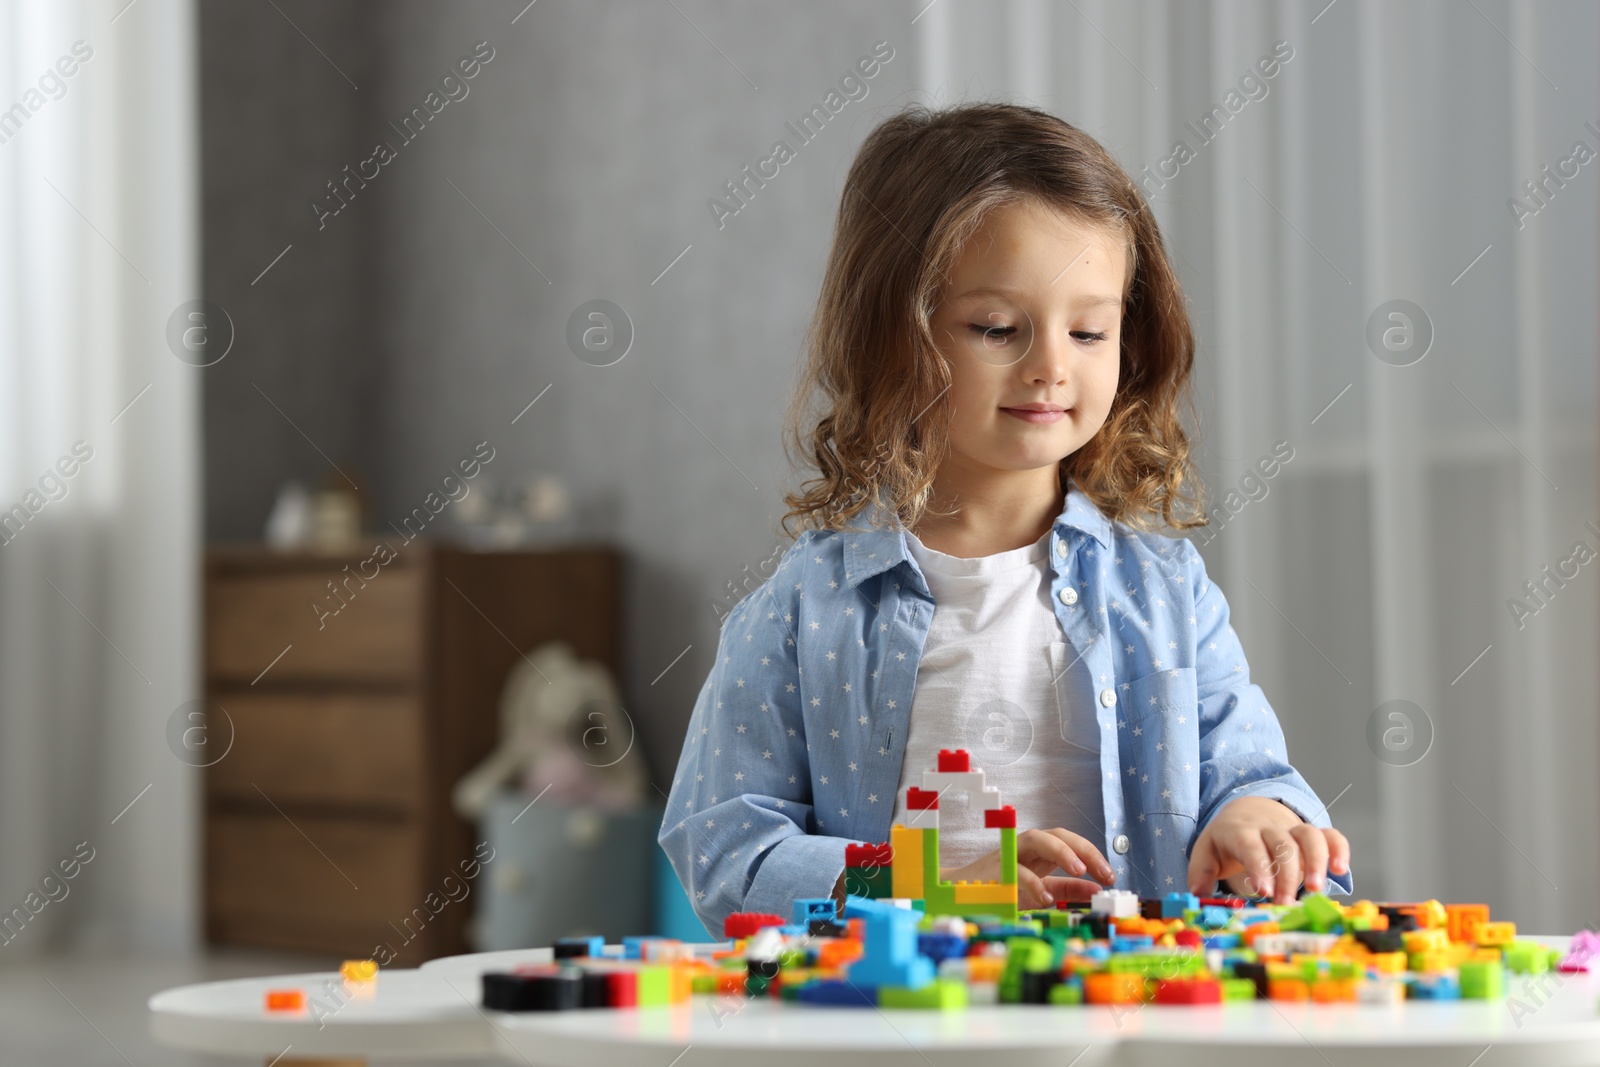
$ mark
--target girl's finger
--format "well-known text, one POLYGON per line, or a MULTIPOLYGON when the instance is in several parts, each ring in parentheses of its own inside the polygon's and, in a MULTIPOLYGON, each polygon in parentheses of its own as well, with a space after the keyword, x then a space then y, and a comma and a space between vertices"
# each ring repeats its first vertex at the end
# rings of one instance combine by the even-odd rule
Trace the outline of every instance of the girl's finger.
POLYGON ((1291 829, 1291 833, 1299 846, 1302 857, 1305 887, 1307 892, 1320 892, 1324 891, 1329 852, 1328 842, 1321 829, 1306 822, 1291 829))
POLYGON ((1037 909, 1053 907, 1055 902, 1041 877, 1028 869, 1020 866, 1017 873, 1018 881, 1018 906, 1025 909, 1037 909))
POLYGON ((1274 888, 1271 857, 1259 831, 1243 831, 1234 841, 1221 843, 1218 849, 1226 853, 1230 852, 1242 867, 1246 876, 1243 884, 1251 894, 1258 896, 1272 896, 1274 888))
POLYGON ((1073 874, 1083 873, 1082 862, 1065 841, 1046 830, 1030 829, 1018 835, 1019 868, 1025 864, 1040 874, 1046 874, 1059 868, 1073 874), (1050 865, 1040 871, 1034 861, 1045 861, 1050 865))
POLYGON ((1194 847, 1191 856, 1187 877, 1189 892, 1197 896, 1211 896, 1217 881, 1222 877, 1222 865, 1221 858, 1216 851, 1213 838, 1208 828, 1201 835, 1194 847))
POLYGON ((1099 883, 1091 880, 1061 876, 1046 876, 1043 881, 1047 889, 1058 902, 1089 902, 1097 892, 1103 891, 1104 887, 1099 883))
POLYGON ((1064 843, 1080 866, 1076 867, 1062 864, 1060 868, 1072 875, 1081 875, 1091 871, 1102 883, 1111 884, 1115 880, 1110 865, 1098 848, 1082 836, 1060 828, 1051 828, 1043 832, 1056 837, 1064 843))
POLYGON ((1303 872, 1301 846, 1291 833, 1277 827, 1268 826, 1261 830, 1260 835, 1272 858, 1270 868, 1274 884, 1274 902, 1280 904, 1293 904, 1296 891, 1301 884, 1303 872))
POLYGON ((1330 827, 1323 830, 1323 834, 1328 843, 1330 855, 1329 868, 1332 873, 1337 874, 1347 873, 1349 869, 1350 846, 1348 841, 1342 833, 1336 829, 1330 827))

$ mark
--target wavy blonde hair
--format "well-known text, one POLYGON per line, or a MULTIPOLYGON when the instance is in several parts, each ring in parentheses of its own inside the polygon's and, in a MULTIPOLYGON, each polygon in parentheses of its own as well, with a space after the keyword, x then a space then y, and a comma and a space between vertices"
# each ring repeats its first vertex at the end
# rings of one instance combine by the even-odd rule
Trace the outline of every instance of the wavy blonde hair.
POLYGON ((1060 462, 1063 492, 1070 480, 1111 519, 1150 532, 1155 515, 1169 528, 1186 529, 1209 523, 1178 407, 1193 407, 1191 380, 1195 344, 1184 298, 1153 215, 1137 185, 1093 137, 1045 111, 1011 104, 985 103, 932 111, 917 104, 888 119, 868 134, 846 177, 829 258, 805 343, 804 364, 787 407, 785 447, 791 461, 819 472, 785 497, 784 532, 793 537, 804 529, 840 529, 877 502, 912 529, 925 514, 942 514, 931 501, 934 477, 948 449, 950 370, 935 343, 930 322, 962 247, 996 207, 1028 198, 1119 235, 1130 257, 1121 336, 1119 383, 1106 422, 1090 441, 1060 462))

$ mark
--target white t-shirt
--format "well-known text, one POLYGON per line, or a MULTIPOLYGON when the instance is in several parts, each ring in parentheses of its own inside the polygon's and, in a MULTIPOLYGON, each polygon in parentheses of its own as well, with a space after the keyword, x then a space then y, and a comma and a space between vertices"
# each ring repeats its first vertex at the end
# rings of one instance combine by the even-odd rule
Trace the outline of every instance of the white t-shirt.
MULTIPOLYGON (((1035 544, 979 558, 960 558, 930 549, 908 531, 907 543, 933 594, 935 609, 919 666, 893 822, 905 824, 905 786, 921 786, 923 770, 935 769, 939 749, 967 748, 974 768, 982 768, 987 785, 1000 789, 1000 802, 1016 808, 1019 829, 1059 827, 1082 835, 1104 851, 1103 812, 1098 725, 1093 708, 1068 707, 1064 674, 1074 652, 1055 615, 1050 599, 1049 530, 1035 544)), ((940 800, 940 866, 946 869, 966 864, 999 847, 999 832, 984 827, 981 811, 968 809, 966 798, 947 793, 940 800)))

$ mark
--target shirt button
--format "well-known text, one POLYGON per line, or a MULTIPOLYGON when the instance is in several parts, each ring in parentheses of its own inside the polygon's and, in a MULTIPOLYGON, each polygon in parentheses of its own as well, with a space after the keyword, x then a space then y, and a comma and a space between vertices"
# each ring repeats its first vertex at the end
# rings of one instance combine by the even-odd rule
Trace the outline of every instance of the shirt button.
POLYGON ((1116 695, 1114 689, 1108 688, 1101 691, 1100 698, 1102 705, 1109 707, 1114 705, 1116 701, 1116 695))
POLYGON ((1056 543, 1056 551, 1059 556, 1066 556, 1068 552, 1068 547, 1065 541, 1058 539, 1056 543))
POLYGON ((1129 850, 1130 844, 1129 838, 1123 834, 1118 834, 1113 841, 1113 849, 1119 854, 1124 854, 1129 850))
POLYGON ((1078 595, 1075 589, 1069 586, 1062 589, 1059 595, 1060 599, 1067 605, 1072 605, 1076 603, 1078 599, 1078 595))

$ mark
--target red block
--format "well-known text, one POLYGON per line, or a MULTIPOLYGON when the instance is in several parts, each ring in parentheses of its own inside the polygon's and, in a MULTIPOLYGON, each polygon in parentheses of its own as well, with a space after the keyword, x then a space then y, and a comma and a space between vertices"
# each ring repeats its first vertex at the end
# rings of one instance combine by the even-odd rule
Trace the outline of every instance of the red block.
POLYGON ((1218 898, 1202 897, 1199 901, 1201 906, 1218 906, 1236 909, 1244 907, 1245 902, 1244 898, 1234 897, 1222 897, 1218 898))
POLYGON ((736 912, 726 916, 724 924, 724 937, 737 940, 749 937, 764 927, 785 925, 787 920, 781 916, 767 913, 748 913, 736 912))
POLYGON ((1017 828, 1017 816, 1013 805, 1002 805, 999 809, 985 809, 985 828, 1017 828))
POLYGON ((954 750, 941 749, 938 754, 937 761, 937 771, 945 773, 961 773, 970 771, 970 756, 967 750, 960 749, 954 750))
POLYGON ((1180 977, 1158 981, 1155 993, 1155 1002, 1159 1004, 1213 1004, 1221 1002, 1221 984, 1214 979, 1194 977, 1180 977))
POLYGON ((907 810, 938 810, 938 791, 925 790, 915 787, 910 787, 907 792, 907 810))
POLYGON ((1177 931, 1173 934, 1175 945, 1182 947, 1198 947, 1204 942, 1200 931, 1189 929, 1177 931))
POLYGON ((637 1005, 637 972, 630 970, 621 970, 607 974, 607 997, 608 1007, 632 1007, 637 1005))
POLYGON ((845 858, 846 866, 859 868, 864 867, 870 868, 887 867, 892 864, 893 854, 892 845, 886 841, 881 843, 846 844, 845 858))

